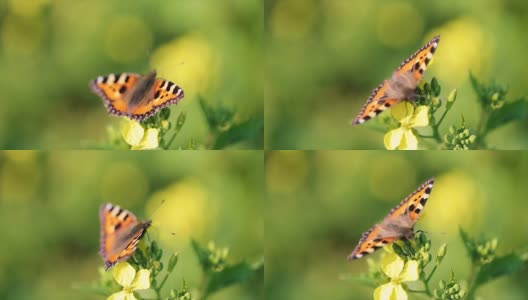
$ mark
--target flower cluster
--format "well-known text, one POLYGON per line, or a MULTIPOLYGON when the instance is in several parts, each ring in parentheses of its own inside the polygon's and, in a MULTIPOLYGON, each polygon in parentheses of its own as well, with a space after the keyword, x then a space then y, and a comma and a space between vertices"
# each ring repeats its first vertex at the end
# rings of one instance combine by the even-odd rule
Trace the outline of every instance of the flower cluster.
POLYGON ((448 300, 456 300, 461 299, 466 296, 467 292, 461 288, 459 284, 455 281, 455 277, 454 272, 452 272, 450 282, 445 282, 444 280, 440 280, 438 285, 438 289, 435 289, 433 293, 435 298, 435 299, 448 300))
POLYGON ((470 129, 465 127, 465 123, 463 120, 461 126, 457 127, 453 126, 453 125, 449 127, 449 133, 445 134, 444 139, 445 144, 447 149, 454 150, 469 150, 475 142, 477 138, 476 135, 471 133, 470 129))
POLYGON ((173 135, 168 141, 164 138, 172 127, 172 123, 168 119, 170 116, 170 108, 165 108, 157 114, 141 123, 124 117, 121 127, 121 136, 131 150, 149 150, 161 148, 164 149, 168 149, 176 136, 182 128, 186 118, 186 114, 182 112, 178 117, 173 135))

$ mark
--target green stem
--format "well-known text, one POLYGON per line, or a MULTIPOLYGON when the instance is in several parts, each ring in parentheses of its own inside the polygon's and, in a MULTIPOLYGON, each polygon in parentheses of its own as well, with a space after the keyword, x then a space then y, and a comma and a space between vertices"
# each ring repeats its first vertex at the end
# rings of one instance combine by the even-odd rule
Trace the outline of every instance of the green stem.
POLYGON ((438 128, 440 125, 443 121, 448 111, 447 108, 442 115, 440 119, 436 125, 438 128))
POLYGON ((473 264, 471 269, 470 274, 468 278, 468 291, 467 298, 468 300, 472 300, 474 297, 474 296, 477 286, 475 283, 476 275, 478 267, 474 264, 473 264))
POLYGON ((201 300, 205 300, 208 298, 207 285, 208 287, 209 277, 206 271, 204 273, 200 287, 199 298, 197 298, 201 300))
POLYGON ((159 286, 159 290, 161 290, 165 283, 168 278, 169 274, 168 272, 163 279, 160 285, 159 286))
POLYGON ((180 130, 178 129, 176 129, 174 133, 170 139, 169 141, 164 148, 166 150, 167 150, 171 147, 170 146, 175 139, 180 130))
POLYGON ((427 278, 426 281, 428 284, 429 282, 432 277, 438 266, 436 263, 435 265, 431 271, 431 272, 427 278))

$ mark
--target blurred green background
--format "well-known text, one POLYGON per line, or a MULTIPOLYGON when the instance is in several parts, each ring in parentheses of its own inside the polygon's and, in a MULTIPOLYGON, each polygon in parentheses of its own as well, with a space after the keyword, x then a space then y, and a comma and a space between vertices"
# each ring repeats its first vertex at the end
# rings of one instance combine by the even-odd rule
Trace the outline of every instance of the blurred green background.
MULTIPOLYGON (((373 1, 305 0, 268 0, 265 6, 265 20, 268 80, 266 85, 265 128, 265 148, 270 149, 383 149, 383 134, 363 126, 351 127, 350 122, 359 112, 373 90, 385 79, 389 78, 399 65, 434 36, 441 33, 441 41, 433 63, 425 75, 427 82, 435 75, 441 83, 443 98, 454 88, 458 89, 457 102, 441 127, 443 134, 452 123, 459 124, 462 112, 468 127, 476 127, 480 109, 468 78, 470 69, 480 81, 489 82, 493 79, 510 88, 506 100, 515 100, 527 94, 526 79, 528 75, 528 61, 525 56, 528 51, 528 2, 524 0, 477 0, 461 1, 377 0, 373 1)), ((491 133, 487 142, 501 149, 528 149, 527 121, 511 123, 491 133)))
MULTIPOLYGON (((74 299, 106 299, 77 290, 73 286, 98 280, 98 269, 104 264, 99 254, 99 208, 101 203, 112 202, 132 211, 140 220, 153 219, 153 224, 147 235, 160 243, 166 256, 179 251, 179 262, 164 288, 180 288, 184 277, 190 287, 198 287, 201 279, 201 269, 190 244, 191 237, 206 245, 211 239, 220 247, 230 247, 230 263, 246 259, 252 262, 262 257, 264 246, 264 222, 262 213, 264 197, 263 156, 258 151, 188 152, 156 152, 134 153, 130 152, 56 151, 51 153, 24 151, 2 151, 0 155, 0 234, 3 240, 0 249, 0 299, 18 300, 33 299, 69 300, 74 299), (166 200, 156 213, 162 200, 166 200)), ((243 284, 230 287, 213 295, 210 299, 263 299, 263 273, 243 284)))
MULTIPOLYGON (((528 172, 528 152, 504 151, 453 152, 447 153, 429 151, 416 153, 377 151, 275 151, 267 153, 265 160, 268 201, 266 216, 266 241, 273 241, 265 244, 266 268, 265 290, 269 299, 372 299, 373 289, 355 281, 339 280, 341 275, 367 272, 367 263, 364 259, 348 262, 346 258, 356 246, 362 234, 386 216, 390 210, 433 175, 436 180, 431 196, 416 228, 429 232, 434 254, 442 243, 448 242, 447 255, 431 282, 436 287, 440 279, 448 280, 452 267, 458 281, 468 277, 470 262, 458 233, 459 225, 476 238, 482 234, 499 238, 498 255, 528 250, 527 186, 528 172)), ((487 299, 505 299, 518 300, 527 299, 528 291, 526 280, 528 273, 527 268, 523 272, 491 282, 476 292, 487 299)), ((377 253, 370 257, 377 258, 381 254, 377 253)))
MULTIPOLYGON (((100 98, 90 91, 88 82, 101 74, 131 72, 145 74, 156 68, 158 76, 173 81, 185 90, 185 98, 176 106, 172 106, 172 117, 174 121, 181 110, 187 112, 187 120, 175 143, 186 145, 192 137, 199 145, 206 140, 208 133, 207 123, 196 98, 199 94, 212 104, 222 103, 237 109, 238 119, 243 120, 253 117, 263 118, 262 58, 263 5, 261 0, 196 1, 174 0, 105 1, 37 0, 1 0, 0 5, 0 80, 2 106, 0 110, 0 149, 78 149, 87 143, 106 139, 106 126, 118 122, 119 118, 108 116, 100 98)), ((252 140, 236 147, 240 148, 262 148, 263 136, 259 135, 260 141, 252 140)))

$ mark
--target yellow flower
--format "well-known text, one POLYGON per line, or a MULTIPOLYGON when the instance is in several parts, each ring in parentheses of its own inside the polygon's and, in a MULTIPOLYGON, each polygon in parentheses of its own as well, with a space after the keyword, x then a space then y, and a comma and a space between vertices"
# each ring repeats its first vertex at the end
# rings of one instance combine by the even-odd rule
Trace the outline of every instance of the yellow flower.
POLYGON ((374 300, 408 300, 407 294, 402 286, 402 282, 415 281, 419 279, 419 265, 417 261, 411 260, 405 263, 399 256, 394 253, 390 253, 382 258, 381 265, 382 270, 391 280, 391 281, 376 288, 374 292, 374 300))
POLYGON ((423 127, 429 125, 428 113, 430 109, 426 106, 420 106, 415 109, 413 105, 407 101, 405 101, 391 108, 391 113, 394 118, 399 121, 401 127, 390 131, 385 135, 384 140, 385 147, 389 150, 399 149, 400 150, 416 150, 418 145, 418 141, 412 130, 415 127, 423 127))
POLYGON ((159 142, 158 138, 159 134, 159 130, 155 128, 149 128, 145 130, 141 125, 141 124, 135 121, 127 119, 121 128, 121 132, 122 136, 126 143, 130 145, 132 150, 142 150, 155 149, 159 147, 159 142))
POLYGON ((137 290, 150 289, 150 271, 146 269, 142 269, 137 272, 130 264, 126 262, 122 262, 117 264, 114 268, 113 273, 114 278, 123 288, 123 290, 117 293, 112 294, 107 300, 134 300, 138 299, 134 296, 134 291, 137 290))

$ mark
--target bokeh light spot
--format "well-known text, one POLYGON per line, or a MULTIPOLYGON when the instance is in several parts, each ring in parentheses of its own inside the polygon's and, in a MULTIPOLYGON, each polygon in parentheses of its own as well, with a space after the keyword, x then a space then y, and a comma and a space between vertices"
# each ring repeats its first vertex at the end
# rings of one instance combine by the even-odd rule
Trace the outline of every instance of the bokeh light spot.
POLYGON ((39 21, 35 19, 17 17, 10 15, 3 20, 1 32, 3 45, 7 56, 9 57, 30 56, 36 52, 44 39, 44 27, 40 25, 39 21))
POLYGON ((481 25, 475 20, 469 17, 463 17, 448 23, 430 34, 431 37, 441 32, 442 36, 439 48, 435 55, 436 64, 434 65, 433 72, 449 85, 455 86, 468 78, 468 70, 478 74, 484 73, 489 69, 491 60, 495 53, 494 47, 495 43, 489 35, 484 32, 481 25))
POLYGON ((163 228, 159 231, 159 235, 160 240, 165 241, 169 244, 174 245, 174 239, 179 244, 187 243, 192 238, 196 239, 202 237, 211 223, 215 223, 217 211, 207 192, 201 184, 191 178, 180 182, 172 184, 154 194, 150 200, 147 208, 149 218, 152 218, 154 227, 163 228), (174 236, 168 233, 174 233, 174 236))
POLYGON ((272 35, 281 39, 292 40, 296 40, 301 39, 308 35, 312 29, 316 18, 315 13, 314 1, 310 0, 283 0, 277 2, 271 13, 271 18, 270 22, 272 35))
POLYGON ((50 3, 50 0, 8 0, 8 6, 10 11, 15 15, 23 17, 34 17, 38 15, 46 5, 50 3))
POLYGON ((153 53, 151 63, 154 69, 158 70, 158 73, 165 78, 175 82, 184 89, 186 98, 191 100, 196 94, 201 93, 209 87, 211 83, 215 81, 215 76, 218 69, 218 60, 214 55, 212 48, 206 38, 196 33, 191 33, 174 40, 162 46, 153 53))
POLYGON ((459 227, 468 228, 472 228, 480 222, 486 209, 484 196, 479 191, 477 185, 472 176, 462 171, 455 170, 436 178, 436 182, 431 195, 430 201, 427 202, 427 206, 421 219, 425 223, 424 227, 437 232, 445 232, 450 233, 457 232, 459 227))
POLYGON ((112 22, 108 25, 105 37, 105 50, 110 57, 117 62, 128 63, 147 57, 152 46, 152 34, 150 30, 142 20, 138 18, 129 16, 120 16, 114 18, 112 22))
POLYGON ((400 48, 411 44, 419 38, 423 30, 423 18, 419 11, 408 2, 394 1, 396 2, 388 2, 381 6, 380 10, 377 14, 377 22, 376 29, 377 35, 381 42, 387 46, 395 48, 400 48))

